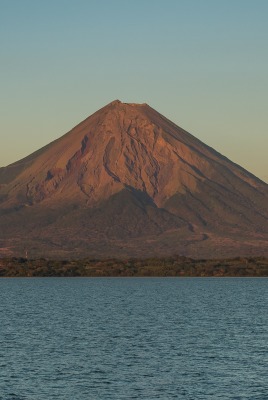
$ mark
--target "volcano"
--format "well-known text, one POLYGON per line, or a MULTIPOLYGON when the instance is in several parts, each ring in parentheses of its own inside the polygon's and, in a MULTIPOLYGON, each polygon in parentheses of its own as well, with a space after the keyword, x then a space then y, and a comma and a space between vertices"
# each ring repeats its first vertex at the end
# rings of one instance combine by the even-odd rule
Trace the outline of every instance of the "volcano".
POLYGON ((268 255, 268 185, 176 125, 146 104, 127 104, 116 100, 93 114, 63 136, 27 157, 6 167, 0 169, 0 255, 23 255, 27 250, 30 257, 142 257, 167 256, 176 254, 194 257, 210 258, 249 255, 268 255))

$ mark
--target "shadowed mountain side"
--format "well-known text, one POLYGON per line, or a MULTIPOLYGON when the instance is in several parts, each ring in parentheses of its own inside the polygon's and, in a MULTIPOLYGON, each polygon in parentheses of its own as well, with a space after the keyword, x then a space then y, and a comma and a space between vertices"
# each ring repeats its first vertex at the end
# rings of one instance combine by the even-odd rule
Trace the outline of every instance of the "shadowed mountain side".
POLYGON ((82 122, 65 135, 22 160, 0 170, 0 246, 2 252, 19 255, 27 247, 37 256, 98 256, 139 256, 181 254, 199 257, 246 255, 268 255, 268 185, 201 142, 145 104, 125 104, 115 100, 82 122))

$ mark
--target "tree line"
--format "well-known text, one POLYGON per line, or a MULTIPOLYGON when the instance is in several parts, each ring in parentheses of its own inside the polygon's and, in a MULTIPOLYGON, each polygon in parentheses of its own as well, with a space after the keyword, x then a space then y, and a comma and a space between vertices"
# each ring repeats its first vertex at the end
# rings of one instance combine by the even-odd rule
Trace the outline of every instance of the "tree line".
POLYGON ((237 277, 241 276, 264 277, 268 277, 268 258, 262 257, 238 257, 230 259, 195 259, 179 256, 162 258, 155 258, 137 259, 139 258, 121 259, 112 258, 106 259, 90 259, 90 258, 75 260, 51 260, 43 258, 37 259, 18 258, 14 257, 0 259, 0 277, 136 277, 223 277, 237 277))

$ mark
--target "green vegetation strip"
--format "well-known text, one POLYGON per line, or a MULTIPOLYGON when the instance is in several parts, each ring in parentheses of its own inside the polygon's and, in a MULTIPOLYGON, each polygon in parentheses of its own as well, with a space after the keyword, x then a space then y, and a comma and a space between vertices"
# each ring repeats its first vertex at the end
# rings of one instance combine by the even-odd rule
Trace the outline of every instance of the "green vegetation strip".
POLYGON ((263 257, 255 257, 245 258, 239 257, 231 259, 215 259, 211 260, 199 259, 192 259, 184 257, 176 257, 164 258, 132 259, 118 260, 120 259, 111 259, 99 260, 95 259, 65 260, 34 259, 18 258, 4 258, 0 259, 0 277, 106 277, 144 277, 148 276, 163 277, 167 276, 174 277, 235 277, 243 276, 244 277, 268 277, 268 259, 263 257))

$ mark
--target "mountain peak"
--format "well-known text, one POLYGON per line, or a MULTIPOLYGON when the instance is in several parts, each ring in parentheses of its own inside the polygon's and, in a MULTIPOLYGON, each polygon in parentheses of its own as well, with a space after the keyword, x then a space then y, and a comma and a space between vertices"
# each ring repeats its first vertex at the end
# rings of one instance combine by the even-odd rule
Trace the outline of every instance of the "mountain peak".
POLYGON ((82 122, 65 135, 21 161, 0 170, 0 226, 4 228, 6 237, 14 238, 21 230, 21 242, 31 231, 33 243, 36 236, 51 242, 48 234, 56 239, 52 242, 64 247, 69 240, 70 250, 73 246, 70 237, 75 238, 75 242, 85 255, 88 248, 97 248, 101 256, 106 249, 113 249, 110 255, 119 254, 121 248, 127 246, 127 254, 136 255, 139 248, 144 250, 144 255, 157 254, 174 254, 182 251, 186 254, 204 256, 215 246, 226 249, 226 254, 231 254, 230 248, 266 248, 268 233, 268 186, 170 121, 146 104, 126 103, 115 100, 82 122), (44 222, 38 222, 41 214, 44 222), (12 217, 14 222, 12 231, 12 217))
POLYGON ((107 104, 107 106, 128 106, 135 107, 148 106, 148 104, 144 103, 133 103, 123 102, 117 99, 107 104))
POLYGON ((111 106, 121 104, 123 103, 119 100, 118 99, 114 100, 106 105, 109 106, 110 105, 111 106))

